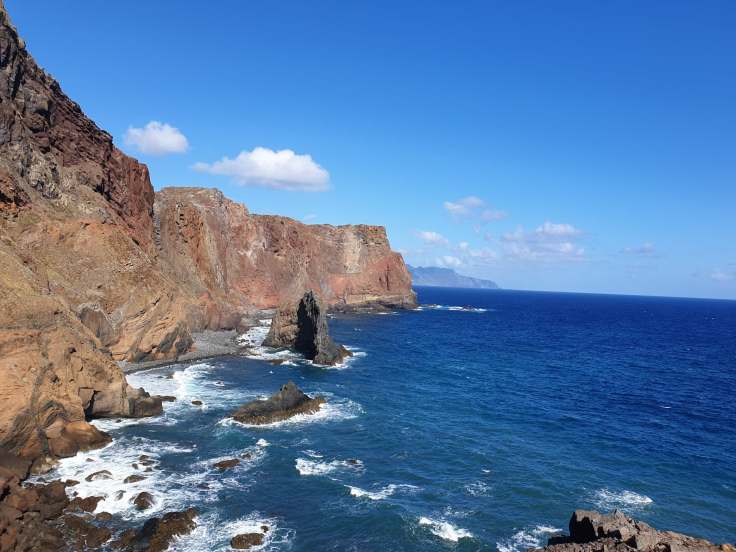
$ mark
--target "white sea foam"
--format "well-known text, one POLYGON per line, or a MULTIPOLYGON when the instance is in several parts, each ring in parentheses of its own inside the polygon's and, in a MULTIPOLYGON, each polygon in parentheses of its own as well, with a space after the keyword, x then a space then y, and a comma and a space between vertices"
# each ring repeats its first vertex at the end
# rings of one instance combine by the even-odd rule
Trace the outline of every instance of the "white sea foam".
POLYGON ((233 536, 246 533, 261 533, 264 537, 264 544, 249 549, 267 552, 282 550, 291 542, 295 533, 292 529, 282 527, 278 519, 266 517, 256 512, 244 517, 230 521, 221 520, 217 515, 212 514, 200 516, 196 519, 197 527, 188 535, 178 537, 167 550, 171 552, 183 552, 200 551, 223 552, 233 550, 230 546, 230 541, 233 536), (267 526, 267 530, 262 529, 267 526))
POLYGON ((417 486, 406 484, 390 484, 377 491, 369 491, 353 486, 348 485, 346 486, 350 491, 351 495, 358 498, 367 498, 371 500, 382 500, 392 495, 398 491, 403 491, 410 492, 418 490, 417 486))
POLYGON ((603 510, 620 509, 624 511, 634 511, 639 510, 653 503, 653 500, 649 497, 629 490, 617 491, 612 491, 606 488, 596 490, 592 500, 598 508, 603 510))
POLYGON ((497 548, 499 552, 524 552, 530 548, 537 548, 544 545, 548 536, 561 532, 561 529, 545 525, 540 525, 533 528, 519 531, 510 537, 496 543, 497 548))
POLYGON ((462 538, 472 538, 473 535, 467 530, 457 527, 444 520, 437 520, 424 516, 419 518, 419 524, 423 526, 427 526, 433 534, 443 539, 454 542, 458 542, 462 538))
POLYGON ((98 503, 96 511, 105 511, 119 514, 127 518, 148 515, 164 508, 170 500, 167 490, 166 475, 158 468, 160 454, 190 454, 197 447, 188 447, 170 443, 153 441, 138 437, 129 439, 122 436, 102 449, 79 453, 73 457, 61 460, 53 472, 54 477, 63 480, 72 479, 80 482, 66 491, 73 496, 75 492, 81 497, 102 496, 103 500, 98 503), (144 513, 136 510, 132 502, 136 495, 143 491, 149 492, 153 497, 155 505, 144 513), (103 470, 109 472, 108 479, 103 478, 87 481, 86 477, 103 470), (142 481, 124 484, 125 478, 132 475, 140 475, 146 478, 142 481), (149 457, 149 461, 140 461, 141 454, 149 457), (152 462, 152 466, 145 466, 146 462, 152 462), (152 471, 145 471, 150 467, 152 471))
POLYGON ((270 445, 270 443, 266 440, 262 438, 260 438, 256 443, 257 446, 262 447, 266 447, 270 445))
POLYGON ((485 308, 466 306, 455 306, 435 304, 427 304, 418 306, 416 310, 422 311, 425 310, 439 310, 461 312, 465 312, 484 313, 489 311, 489 309, 485 308))
POLYGON ((467 484, 464 488, 467 493, 475 497, 488 495, 491 489, 490 486, 486 483, 482 481, 478 481, 471 483, 467 484))
POLYGON ((350 470, 355 470, 359 471, 363 470, 363 462, 359 460, 333 460, 329 462, 322 462, 314 460, 310 460, 305 458, 297 458, 295 462, 295 467, 301 476, 326 475, 337 471, 350 470))

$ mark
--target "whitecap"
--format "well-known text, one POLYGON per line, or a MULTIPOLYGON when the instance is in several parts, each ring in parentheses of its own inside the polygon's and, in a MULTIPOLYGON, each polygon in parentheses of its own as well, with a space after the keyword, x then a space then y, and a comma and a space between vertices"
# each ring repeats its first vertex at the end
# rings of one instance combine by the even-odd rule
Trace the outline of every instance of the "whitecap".
POLYGON ((358 498, 367 498, 371 500, 382 500, 391 496, 398 491, 407 491, 409 492, 418 490, 417 486, 406 484, 390 484, 376 491, 368 491, 355 486, 345 485, 349 489, 351 495, 358 498))
POLYGON ((554 534, 563 532, 561 529, 545 525, 538 525, 537 527, 519 531, 510 537, 496 543, 498 552, 524 552, 529 549, 545 546, 547 537, 554 534))
POLYGON ((266 447, 270 445, 270 443, 266 440, 262 438, 260 438, 256 443, 257 446, 262 447, 266 447))
POLYGON ((359 460, 333 460, 329 462, 322 462, 314 460, 310 460, 305 458, 297 458, 295 462, 295 467, 301 476, 326 475, 341 470, 363 470, 363 462, 359 460))
POLYGON ((472 538, 473 536, 469 531, 455 526, 444 520, 437 520, 426 517, 419 517, 419 524, 423 526, 427 526, 434 535, 446 540, 454 542, 458 542, 462 538, 472 538))
POLYGON ((593 496, 592 500, 599 509, 606 510, 619 509, 625 511, 639 510, 652 504, 653 500, 649 497, 629 490, 617 491, 612 491, 606 488, 603 488, 596 491, 593 496))
POLYGON ((486 483, 482 481, 478 481, 465 485, 464 490, 469 494, 474 497, 487 495, 491 490, 490 486, 486 483))

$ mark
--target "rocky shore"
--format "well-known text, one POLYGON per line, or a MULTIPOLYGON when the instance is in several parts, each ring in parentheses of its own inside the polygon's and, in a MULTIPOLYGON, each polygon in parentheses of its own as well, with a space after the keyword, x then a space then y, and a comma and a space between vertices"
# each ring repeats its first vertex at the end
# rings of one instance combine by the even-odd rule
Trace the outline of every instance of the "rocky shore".
POLYGON ((637 521, 618 510, 608 514, 602 514, 596 511, 576 510, 569 521, 569 535, 551 537, 546 547, 532 550, 529 552, 736 552, 736 548, 730 544, 717 545, 705 540, 669 531, 660 531, 641 521, 637 521))

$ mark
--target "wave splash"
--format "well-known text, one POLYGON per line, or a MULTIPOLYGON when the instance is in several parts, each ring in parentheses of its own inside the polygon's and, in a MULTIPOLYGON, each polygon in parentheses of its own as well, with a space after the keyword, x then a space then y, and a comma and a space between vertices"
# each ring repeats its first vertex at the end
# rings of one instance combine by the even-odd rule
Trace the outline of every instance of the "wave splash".
POLYGON ((419 518, 419 525, 428 527, 431 533, 432 533, 436 536, 448 541, 457 542, 461 539, 466 538, 471 538, 474 536, 469 531, 455 526, 444 520, 437 520, 423 516, 419 518))
POLYGON ((606 488, 603 488, 596 491, 593 496, 592 501, 599 509, 606 510, 619 509, 626 512, 636 511, 651 505, 654 501, 649 497, 629 490, 617 491, 612 491, 606 488))
POLYGON ((561 529, 550 526, 542 525, 535 526, 537 527, 519 531, 509 538, 495 543, 499 552, 524 552, 531 548, 537 548, 543 546, 546 542, 547 536, 562 532, 561 529))

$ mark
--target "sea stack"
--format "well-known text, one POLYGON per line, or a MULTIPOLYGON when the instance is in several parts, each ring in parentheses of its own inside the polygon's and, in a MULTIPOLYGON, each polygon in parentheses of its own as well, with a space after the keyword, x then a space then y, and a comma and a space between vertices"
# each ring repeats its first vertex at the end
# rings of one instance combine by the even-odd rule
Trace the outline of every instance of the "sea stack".
POLYGON ((245 404, 232 414, 236 421, 243 423, 259 425, 285 420, 299 414, 310 414, 316 412, 325 401, 322 397, 310 397, 303 392, 290 380, 286 385, 282 386, 279 391, 266 400, 256 400, 245 404))
POLYGON ((346 357, 352 354, 343 346, 335 343, 330 336, 324 308, 319 298, 309 289, 296 305, 290 304, 281 306, 272 320, 271 327, 263 345, 274 347, 286 347, 304 355, 308 359, 323 365, 334 365, 339 363, 346 357))

